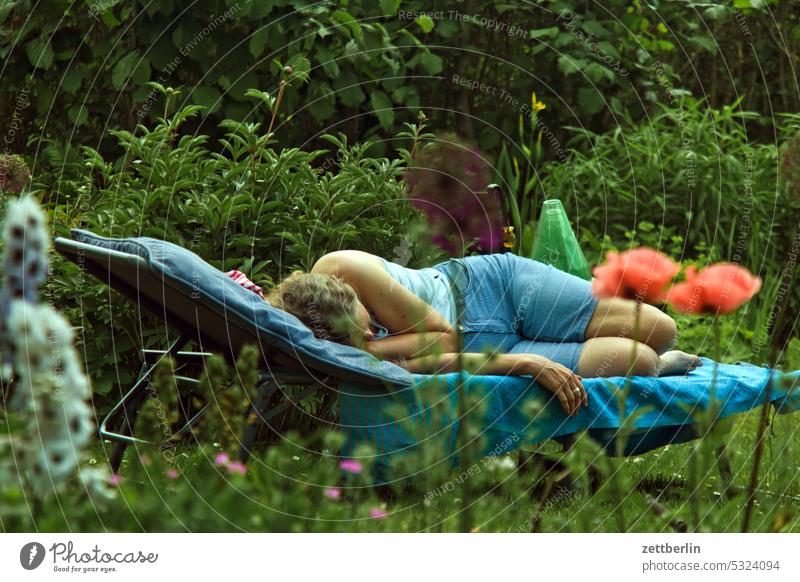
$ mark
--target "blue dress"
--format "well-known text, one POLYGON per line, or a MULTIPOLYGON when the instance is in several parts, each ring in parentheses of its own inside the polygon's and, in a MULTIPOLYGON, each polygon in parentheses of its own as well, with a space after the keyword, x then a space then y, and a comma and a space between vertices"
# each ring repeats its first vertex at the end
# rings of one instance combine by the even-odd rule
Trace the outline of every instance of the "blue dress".
POLYGON ((528 353, 540 355, 565 366, 576 372, 585 336, 585 330, 597 305, 589 282, 545 264, 510 253, 503 253, 453 259, 426 269, 410 269, 382 259, 384 267, 397 282, 427 303, 453 325, 458 321, 464 334, 464 348, 465 352, 528 353))

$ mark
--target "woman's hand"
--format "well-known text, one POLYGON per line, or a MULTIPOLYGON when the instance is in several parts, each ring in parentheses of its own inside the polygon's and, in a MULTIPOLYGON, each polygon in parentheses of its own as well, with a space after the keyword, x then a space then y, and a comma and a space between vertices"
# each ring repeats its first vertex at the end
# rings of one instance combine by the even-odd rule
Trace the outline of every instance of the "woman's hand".
POLYGON ((565 412, 570 416, 578 413, 581 405, 588 405, 588 396, 581 382, 581 378, 566 367, 560 364, 539 356, 532 355, 526 367, 528 372, 541 387, 553 393, 558 399, 565 412))

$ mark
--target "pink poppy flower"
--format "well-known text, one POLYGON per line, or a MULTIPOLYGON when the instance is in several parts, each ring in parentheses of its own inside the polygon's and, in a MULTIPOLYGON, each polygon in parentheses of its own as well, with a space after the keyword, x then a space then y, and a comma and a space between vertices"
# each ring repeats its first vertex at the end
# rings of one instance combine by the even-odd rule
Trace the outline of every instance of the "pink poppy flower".
POLYGON ((372 507, 369 511, 371 517, 377 519, 382 519, 387 517, 388 513, 382 509, 377 507, 372 507))
POLYGON ((215 457, 215 463, 217 466, 226 465, 230 462, 230 458, 228 454, 224 452, 220 452, 222 453, 218 453, 215 457))
POLYGON ((341 495, 341 489, 334 487, 332 488, 328 488, 324 489, 323 494, 328 498, 334 500, 340 499, 341 495))
POLYGON ((339 466, 343 470, 351 473, 358 474, 362 472, 362 464, 358 461, 350 459, 345 459, 340 462, 339 466))
POLYGON ((165 473, 166 476, 171 479, 177 479, 179 475, 176 469, 168 469, 165 473))
POLYGON ((230 474, 237 473, 244 475, 247 473, 247 469, 245 465, 238 461, 232 461, 227 465, 227 469, 230 474))
POLYGON ((120 484, 124 479, 120 474, 112 474, 109 478, 109 483, 112 485, 116 486, 120 484))

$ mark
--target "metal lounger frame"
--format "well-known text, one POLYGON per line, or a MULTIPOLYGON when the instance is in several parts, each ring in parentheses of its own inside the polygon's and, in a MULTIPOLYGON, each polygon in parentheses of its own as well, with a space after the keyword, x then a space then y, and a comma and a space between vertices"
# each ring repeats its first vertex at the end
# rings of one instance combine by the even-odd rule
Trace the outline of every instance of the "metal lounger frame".
MULTIPOLYGON (((278 353, 263 345, 254 329, 249 330, 164 282, 163 277, 149 268, 145 259, 139 256, 84 243, 57 236, 54 242, 56 251, 119 293, 162 319, 166 325, 178 331, 178 337, 171 342, 166 350, 141 350, 142 364, 138 375, 128 390, 100 423, 99 432, 101 439, 116 443, 109 460, 112 470, 118 472, 127 446, 131 444, 154 444, 133 436, 136 417, 146 397, 152 375, 161 359, 170 356, 175 359, 176 384, 198 384, 198 379, 176 374, 179 370, 203 363, 212 353, 221 353, 229 363, 233 363, 241 347, 247 343, 259 344, 262 354, 257 399, 253 404, 256 420, 245 428, 241 441, 240 458, 245 463, 261 423, 266 423, 292 405, 311 396, 328 383, 330 378, 322 374, 315 376, 310 369, 299 366, 295 369, 274 365, 270 360, 278 353), (282 385, 299 385, 308 387, 292 399, 268 409, 272 397, 282 385), (189 341, 196 341, 202 351, 182 351, 189 341)), ((210 404, 208 403, 176 432, 175 436, 185 434, 201 417, 210 404)))

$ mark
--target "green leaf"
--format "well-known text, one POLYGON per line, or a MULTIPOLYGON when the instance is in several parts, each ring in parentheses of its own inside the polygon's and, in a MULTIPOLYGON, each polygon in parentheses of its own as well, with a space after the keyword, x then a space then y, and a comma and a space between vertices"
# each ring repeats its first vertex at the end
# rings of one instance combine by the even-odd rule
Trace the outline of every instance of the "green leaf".
POLYGON ((48 38, 41 37, 32 41, 27 45, 26 52, 29 60, 32 65, 39 68, 47 70, 52 64, 54 55, 52 46, 48 38))
POLYGON ((135 52, 131 52, 122 57, 115 65, 112 71, 112 84, 115 89, 120 90, 123 86, 133 71, 139 58, 135 52))
POLYGON ((216 88, 208 86, 196 86, 191 92, 191 99, 194 104, 205 106, 210 110, 220 106, 221 93, 216 88))
POLYGON ((360 85, 353 85, 342 88, 336 92, 343 105, 350 107, 356 107, 360 105, 365 101, 366 97, 365 93, 360 85))
POLYGON ((375 90, 370 93, 370 101, 374 112, 377 116, 381 125, 384 129, 388 129, 393 125, 395 117, 392 104, 388 96, 381 91, 375 90))
POLYGON ((427 52, 422 55, 421 61, 422 65, 428 73, 432 75, 436 75, 440 73, 443 69, 443 61, 441 57, 429 52, 427 52))
POLYGON ((363 32, 361 25, 353 15, 343 10, 338 10, 331 15, 331 16, 334 21, 344 24, 352 36, 359 41, 363 41, 363 32))
POLYGON ((435 24, 432 18, 425 14, 421 14, 415 21, 422 29, 425 34, 430 33, 434 28, 435 24))
POLYGON ((449 39, 456 35, 460 30, 458 22, 443 20, 444 21, 439 21, 438 25, 437 34, 444 38, 449 39))
POLYGON ((703 13, 705 17, 715 21, 721 21, 727 16, 729 9, 727 6, 721 5, 716 5, 708 8, 703 13))
POLYGON ((142 85, 150 80, 151 70, 149 62, 147 58, 142 58, 136 66, 136 68, 131 75, 131 82, 135 85, 142 85))
POLYGON ((600 22, 592 20, 588 20, 583 23, 581 28, 585 31, 591 34, 595 37, 599 39, 604 39, 611 35, 610 34, 609 30, 604 27, 600 22))
POLYGON ((317 43, 316 52, 316 60, 321 64, 323 69, 328 76, 332 78, 337 78, 340 73, 338 63, 334 60, 332 52, 326 47, 320 43, 317 43))
POLYGON ((250 53, 253 57, 257 57, 262 54, 269 40, 270 35, 268 27, 266 26, 258 30, 251 36, 248 45, 250 53))
POLYGON ((4 23, 8 15, 17 3, 18 2, 12 1, 7 1, 0 4, 0 26, 4 23))
POLYGON ((74 95, 80 87, 83 79, 82 73, 74 62, 65 73, 61 81, 61 87, 67 92, 74 95))
POLYGON ((545 38, 552 38, 556 37, 559 32, 559 27, 550 27, 548 28, 536 29, 529 32, 529 37, 534 39, 545 38))
POLYGON ((710 36, 694 35, 687 38, 691 43, 709 52, 713 53, 717 51, 717 46, 714 39, 710 36))
POLYGON ((561 55, 558 60, 558 69, 566 75, 572 74, 584 69, 588 64, 587 60, 571 58, 565 55, 561 55))
MULTIPOLYGON (((613 58, 620 59, 621 57, 619 53, 614 45, 607 41, 603 41, 598 43, 598 49, 599 49, 608 55, 612 56, 613 58)), ((606 56, 604 55, 601 54, 601 56, 606 56)))
POLYGON ((602 110, 604 106, 604 102, 602 97, 597 90, 590 88, 582 88, 578 90, 577 98, 578 103, 582 110, 587 114, 592 115, 602 110))
POLYGON ((597 83, 604 78, 614 81, 614 73, 608 68, 598 63, 591 63, 584 68, 584 73, 592 82, 597 83))
POLYGON ((85 106, 75 105, 67 111, 67 115, 70 121, 74 123, 77 126, 81 126, 86 122, 88 118, 88 114, 87 110, 85 106))
POLYGON ((308 106, 309 110, 314 118, 318 121, 323 121, 330 118, 335 113, 335 94, 327 83, 322 82, 313 84, 310 90, 310 95, 312 99, 308 106))
POLYGON ((381 11, 384 16, 395 16, 399 8, 400 0, 379 0, 380 8, 381 11))

